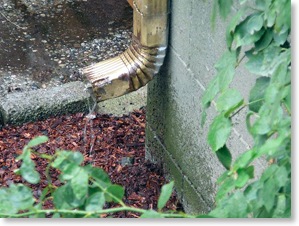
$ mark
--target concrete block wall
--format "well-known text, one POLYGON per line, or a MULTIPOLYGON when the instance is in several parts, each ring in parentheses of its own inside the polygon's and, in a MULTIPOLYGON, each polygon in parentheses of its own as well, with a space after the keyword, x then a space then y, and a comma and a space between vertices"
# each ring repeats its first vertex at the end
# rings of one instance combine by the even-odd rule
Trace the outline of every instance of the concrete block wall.
MULTIPOLYGON (((206 140, 208 127, 215 114, 215 109, 209 109, 207 122, 202 129, 200 125, 201 115, 201 98, 205 89, 215 73, 214 65, 226 48, 225 39, 226 22, 217 19, 214 31, 211 27, 212 1, 196 0, 171 0, 171 6, 169 50, 163 67, 159 75, 148 85, 146 142, 147 158, 162 164, 169 177, 175 181, 175 187, 184 206, 185 211, 189 213, 207 213, 213 208, 215 195, 217 187, 216 182, 217 178, 224 170, 215 155, 210 149, 206 140)), ((252 141, 247 133, 243 120, 246 113, 246 108, 233 118, 234 128, 230 138, 228 146, 232 151, 233 157, 249 148, 252 141)), ((238 70, 233 87, 238 88, 244 96, 248 96, 251 87, 254 83, 256 78, 247 75, 242 65, 238 70)), ((257 162, 258 168, 263 169, 263 163, 257 162)))

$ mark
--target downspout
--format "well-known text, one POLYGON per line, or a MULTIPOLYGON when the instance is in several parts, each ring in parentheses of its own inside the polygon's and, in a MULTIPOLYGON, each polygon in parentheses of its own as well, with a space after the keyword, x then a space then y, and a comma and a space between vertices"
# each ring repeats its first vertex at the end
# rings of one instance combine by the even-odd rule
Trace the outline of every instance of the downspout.
POLYGON ((169 6, 169 0, 133 0, 131 2, 133 6, 133 35, 131 44, 127 50, 118 56, 86 67, 82 71, 92 85, 93 91, 97 101, 101 101, 117 97, 134 91, 147 84, 158 72, 163 63, 166 53, 168 42, 168 34, 169 26, 168 22, 169 6))

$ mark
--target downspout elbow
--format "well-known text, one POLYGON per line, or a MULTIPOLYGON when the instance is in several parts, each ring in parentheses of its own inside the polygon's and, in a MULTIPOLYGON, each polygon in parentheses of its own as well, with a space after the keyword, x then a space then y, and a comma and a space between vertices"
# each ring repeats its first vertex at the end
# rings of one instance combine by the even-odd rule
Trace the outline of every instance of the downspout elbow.
POLYGON ((169 6, 168 0, 133 0, 133 35, 131 44, 127 50, 118 56, 83 68, 83 74, 87 77, 88 81, 92 84, 93 92, 97 99, 97 101, 101 101, 117 97, 134 91, 147 84, 159 71, 164 61, 168 43, 168 36, 169 26, 168 22, 169 6))

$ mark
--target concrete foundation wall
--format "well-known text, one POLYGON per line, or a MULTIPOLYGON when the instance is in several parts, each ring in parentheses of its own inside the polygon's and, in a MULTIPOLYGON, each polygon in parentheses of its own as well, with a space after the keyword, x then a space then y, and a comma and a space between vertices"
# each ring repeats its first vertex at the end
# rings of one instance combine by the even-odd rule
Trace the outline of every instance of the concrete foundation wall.
MULTIPOLYGON (((216 182, 217 178, 224 170, 215 155, 210 149, 207 143, 207 135, 208 127, 215 114, 215 109, 209 110, 207 122, 202 129, 200 125, 201 115, 201 98, 205 89, 215 73, 214 65, 226 48, 225 39, 226 22, 217 20, 213 32, 211 25, 212 1, 194 0, 172 0, 171 5, 169 50, 166 59, 165 64, 160 73, 148 86, 147 113, 147 157, 164 165, 165 172, 169 173, 170 178, 175 180, 175 187, 183 203, 185 210, 190 213, 206 213, 213 207, 215 194, 217 189, 216 182)), ((229 140, 229 147, 232 151, 233 157, 249 148, 251 141, 243 121, 246 112, 246 108, 234 117, 234 129, 229 140)), ((238 70, 233 86, 239 89, 243 95, 248 96, 250 89, 255 81, 255 77, 246 75, 246 70, 241 66, 238 70)), ((259 169, 263 169, 263 163, 257 163, 259 169)))

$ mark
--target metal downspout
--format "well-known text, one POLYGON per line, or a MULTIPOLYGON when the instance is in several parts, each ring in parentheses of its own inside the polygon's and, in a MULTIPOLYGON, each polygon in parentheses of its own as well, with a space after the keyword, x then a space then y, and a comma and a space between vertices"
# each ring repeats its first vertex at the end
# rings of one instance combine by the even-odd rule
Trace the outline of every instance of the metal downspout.
POLYGON ((147 84, 158 72, 163 63, 166 53, 168 42, 168 36, 169 26, 168 22, 169 6, 169 0, 133 0, 133 32, 132 43, 128 49, 118 56, 86 67, 82 71, 92 85, 93 91, 97 101, 102 101, 123 95, 134 91, 147 84))

